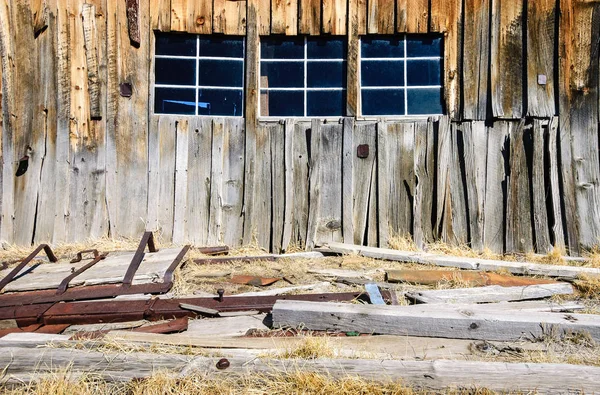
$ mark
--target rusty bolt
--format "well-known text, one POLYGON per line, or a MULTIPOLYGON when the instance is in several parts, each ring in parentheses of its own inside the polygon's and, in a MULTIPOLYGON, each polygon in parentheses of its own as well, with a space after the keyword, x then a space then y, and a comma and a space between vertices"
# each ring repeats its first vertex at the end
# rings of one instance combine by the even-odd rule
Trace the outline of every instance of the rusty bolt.
POLYGON ((230 366, 230 362, 225 358, 221 358, 216 364, 217 369, 221 370, 226 369, 230 366))
POLYGON ((222 302, 223 301, 224 291, 225 293, 224 289, 218 289, 217 291, 219 302, 222 302))
POLYGON ((369 145, 367 144, 362 144, 357 146, 357 156, 362 159, 368 158, 369 154, 369 145))

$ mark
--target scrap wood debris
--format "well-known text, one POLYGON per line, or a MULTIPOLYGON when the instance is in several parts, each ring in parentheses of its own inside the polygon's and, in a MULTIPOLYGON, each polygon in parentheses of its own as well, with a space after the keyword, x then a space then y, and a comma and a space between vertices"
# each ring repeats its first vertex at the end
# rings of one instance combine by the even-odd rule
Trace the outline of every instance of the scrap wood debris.
MULTIPOLYGON (((11 352, 26 347, 52 348, 57 358, 54 365, 83 370, 97 368, 84 363, 74 347, 94 347, 99 344, 115 345, 95 352, 112 353, 116 361, 126 348, 135 354, 155 348, 161 361, 169 361, 171 353, 202 353, 192 362, 200 371, 239 372, 252 357, 258 366, 288 359, 303 359, 330 366, 369 366, 374 357, 392 364, 397 360, 427 362, 421 367, 402 371, 402 380, 418 387, 423 385, 417 373, 444 359, 512 363, 503 367, 517 371, 519 362, 553 362, 600 366, 600 315, 592 313, 589 302, 598 304, 592 293, 579 294, 573 270, 511 261, 512 274, 493 272, 498 263, 478 259, 476 268, 473 261, 410 252, 409 263, 402 263, 407 254, 391 250, 334 244, 309 253, 231 256, 226 245, 196 250, 204 255, 227 255, 217 258, 189 258, 190 247, 159 249, 151 233, 145 233, 135 252, 86 251, 56 260, 49 246, 40 246, 25 258, 0 272, 0 348, 11 352), (181 276, 191 269, 201 271, 198 276, 184 279, 190 287, 197 278, 206 279, 197 283, 192 296, 172 292, 181 276), (329 257, 350 251, 369 257, 329 257), (570 358, 558 353, 559 345, 569 348, 570 358), (201 277, 204 273, 214 273, 217 262, 220 266, 218 275, 201 277), (35 260, 43 250, 49 258, 35 260), (527 275, 524 268, 531 269, 536 276, 527 275), (127 348, 132 342, 141 346, 127 348)), ((6 372, 3 383, 33 380, 34 359, 6 372)), ((490 383, 490 388, 524 390, 540 383, 541 373, 533 368, 533 374, 538 380, 513 389, 510 382, 490 383)), ((428 388, 443 389, 449 383, 441 376, 434 376, 428 388)), ((555 374, 568 384, 571 371, 568 366, 555 374)), ((583 381, 583 390, 598 391, 597 384, 583 381)), ((179 366, 165 362, 164 366, 177 373, 179 366)), ((368 370, 359 370, 361 377, 371 377, 368 370)), ((112 379, 129 380, 127 373, 112 379)), ((153 374, 141 368, 141 377, 153 374)), ((596 273, 584 270, 586 277, 596 273)), ((39 355, 37 364, 47 356, 39 355)))

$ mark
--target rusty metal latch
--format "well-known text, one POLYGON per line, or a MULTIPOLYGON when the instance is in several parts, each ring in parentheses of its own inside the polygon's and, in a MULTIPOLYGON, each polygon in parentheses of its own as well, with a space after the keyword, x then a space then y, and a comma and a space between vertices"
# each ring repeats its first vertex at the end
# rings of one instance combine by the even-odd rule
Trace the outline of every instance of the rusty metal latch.
POLYGON ((145 255, 145 249, 147 245, 149 250, 152 253, 157 252, 158 250, 155 245, 153 234, 150 230, 149 232, 145 232, 135 253, 124 277, 123 282, 123 286, 127 287, 131 286, 134 277, 145 255))
POLYGON ((46 244, 41 244, 28 256, 4 278, 0 282, 0 291, 10 282, 11 282, 18 273, 29 263, 43 250, 46 254, 50 262, 57 262, 58 260, 52 250, 50 246, 46 244))
POLYGON ((75 263, 81 261, 82 254, 88 252, 94 252, 94 259, 90 262, 68 276, 64 278, 58 287, 56 293, 58 295, 65 293, 71 280, 72 280, 76 277, 102 260, 105 259, 108 254, 107 253, 99 255, 97 250, 88 250, 86 251, 81 251, 74 260, 71 261, 71 263, 75 263))

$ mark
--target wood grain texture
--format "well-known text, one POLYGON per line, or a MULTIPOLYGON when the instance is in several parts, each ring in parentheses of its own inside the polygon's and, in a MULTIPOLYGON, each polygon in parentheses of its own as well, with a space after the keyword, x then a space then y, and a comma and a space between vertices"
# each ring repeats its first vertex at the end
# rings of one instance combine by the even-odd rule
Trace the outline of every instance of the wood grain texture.
POLYGON ((321 121, 317 119, 312 119, 311 124, 310 152, 309 165, 309 205, 307 231, 307 236, 305 245, 307 250, 312 249, 315 245, 318 229, 320 211, 321 195, 321 158, 322 134, 323 134, 321 121))
POLYGON ((277 34, 296 35, 298 31, 298 0, 271 0, 271 34, 277 34))
POLYGON ((284 173, 285 179, 284 188, 285 192, 284 203, 283 227, 282 236, 282 251, 286 251, 292 241, 294 200, 295 200, 294 189, 295 191, 294 180, 294 139, 296 135, 294 120, 290 119, 286 119, 284 129, 284 173))
MULTIPOLYGON (((248 6, 253 3, 255 11, 256 16, 256 29, 260 35, 269 35, 271 27, 271 0, 248 0, 248 6)), ((250 14, 248 14, 248 30, 251 26, 250 14)))
POLYGON ((413 239, 418 248, 424 248, 426 243, 434 241, 434 236, 432 220, 434 209, 435 149, 435 123, 433 119, 429 119, 426 124, 421 122, 416 124, 415 134, 414 157, 414 170, 416 183, 415 188, 415 193, 413 205, 414 219, 413 239))
POLYGON ((354 141, 354 118, 346 117, 343 121, 342 172, 342 234, 344 242, 354 242, 354 225, 353 216, 354 212, 353 208, 354 202, 354 158, 355 154, 354 141))
POLYGON ((532 217, 534 225, 535 245, 535 250, 542 254, 550 252, 553 246, 550 239, 549 218, 546 205, 547 197, 551 195, 551 190, 548 190, 545 182, 546 170, 549 166, 545 165, 546 146, 546 142, 548 138, 548 122, 543 121, 536 119, 533 123, 532 137, 533 149, 532 156, 531 195, 533 199, 532 203, 533 213, 532 217))
POLYGON ((171 27, 171 0, 150 0, 150 28, 153 30, 157 30, 162 32, 166 32, 170 31, 171 27))
POLYGON ((347 12, 347 1, 343 0, 322 0, 322 33, 336 35, 345 35, 347 30, 346 28, 347 12))
POLYGON ((492 0, 491 37, 491 51, 490 60, 491 80, 490 78, 492 108, 493 116, 500 118, 520 118, 523 114, 524 97, 523 90, 524 61, 523 56, 523 0, 514 0, 506 3, 499 0, 492 0))
POLYGON ((462 65, 463 77, 463 118, 470 120, 486 120, 487 116, 489 76, 490 42, 489 38, 490 32, 490 0, 465 0, 464 17, 464 37, 469 39, 464 40, 462 65))
POLYGON ((551 226, 554 244, 563 252, 565 248, 565 242, 561 201, 561 194, 559 177, 560 169, 558 159, 559 146, 557 137, 559 126, 558 116, 550 119, 548 129, 548 145, 551 197, 552 207, 551 226))
POLYGON ((485 202, 486 175, 487 157, 487 130, 483 121, 474 121, 464 123, 462 129, 462 135, 464 147, 464 156, 467 196, 471 248, 477 251, 482 251, 484 248, 484 224, 485 202))
POLYGON ((296 122, 294 130, 292 157, 293 155, 293 209, 292 214, 293 218, 291 243, 301 247, 304 247, 306 241, 309 211, 309 142, 310 124, 296 122))
POLYGON ((360 7, 361 7, 360 0, 350 0, 348 7, 348 28, 347 57, 346 68, 347 72, 346 79, 346 116, 356 116, 360 114, 360 110, 359 106, 360 100, 359 96, 360 88, 359 74, 360 64, 360 42, 359 35, 361 32, 360 7))
MULTIPOLYGON (((403 2, 402 7, 405 3, 406 17, 406 33, 428 33, 429 7, 429 0, 418 0, 414 1, 412 0, 403 2)), ((398 4, 398 9, 400 10, 402 4, 398 4)), ((402 11, 398 11, 399 14, 402 11)), ((397 31, 401 33, 401 30, 397 31)))
POLYGON ((367 15, 368 25, 367 32, 370 34, 394 34, 395 28, 395 5, 393 1, 385 0, 369 0, 368 3, 368 17, 367 15))
POLYGON ((171 0, 171 4, 170 11, 171 11, 170 20, 171 21, 170 28, 171 31, 180 32, 186 32, 188 24, 187 11, 187 5, 188 1, 194 1, 192 0, 171 0))
POLYGON ((223 33, 229 35, 246 35, 246 19, 247 15, 246 10, 246 1, 213 0, 213 33, 223 33))
POLYGON ((186 241, 187 225, 188 219, 187 215, 188 197, 188 160, 189 156, 188 152, 189 134, 189 119, 182 119, 177 124, 175 136, 175 156, 174 179, 174 198, 173 221, 173 243, 181 245, 186 241))
POLYGON ((271 220, 271 243, 273 251, 280 253, 282 249, 285 205, 286 201, 285 189, 286 185, 285 174, 285 126, 280 123, 275 127, 270 128, 271 132, 270 140, 271 144, 270 148, 271 154, 271 189, 272 197, 271 220))
POLYGON ((98 34, 96 22, 96 7, 92 4, 84 4, 82 7, 83 32, 84 36, 86 61, 88 80, 88 89, 89 99, 90 117, 98 119, 102 117, 101 106, 101 100, 102 98, 99 77, 98 50, 97 46, 102 43, 98 43, 98 34))
POLYGON ((213 0, 195 0, 193 1, 188 1, 187 6, 187 30, 189 33, 206 34, 212 33, 213 7, 213 0))
POLYGON ((507 175, 505 170, 507 165, 509 148, 508 145, 508 140, 510 124, 504 121, 498 121, 488 128, 487 160, 486 171, 485 205, 484 218, 484 247, 496 252, 504 252, 504 241, 505 227, 504 212, 506 194, 505 185, 507 175))
POLYGON ((300 34, 319 35, 321 28, 321 0, 299 0, 299 20, 298 22, 299 26, 298 31, 300 34))
POLYGON ((557 111, 555 100, 555 78, 554 61, 556 54, 556 25, 557 21, 556 14, 556 1, 551 0, 527 1, 527 51, 526 55, 527 89, 527 116, 550 117, 555 115, 557 111))

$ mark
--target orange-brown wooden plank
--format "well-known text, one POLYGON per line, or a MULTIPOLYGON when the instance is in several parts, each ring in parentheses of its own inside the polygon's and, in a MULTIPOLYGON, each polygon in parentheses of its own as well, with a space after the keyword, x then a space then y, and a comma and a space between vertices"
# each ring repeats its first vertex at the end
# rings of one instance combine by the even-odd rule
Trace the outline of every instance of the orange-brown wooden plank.
POLYGON ((210 34, 212 31, 212 24, 213 4, 212 0, 194 0, 192 1, 188 1, 187 6, 187 31, 191 33, 204 34, 210 34))
POLYGON ((187 26, 188 20, 187 16, 188 8, 187 4, 189 0, 171 0, 171 31, 186 32, 187 30, 187 26))
POLYGON ((257 0, 255 3, 255 8, 257 15, 258 35, 266 35, 270 34, 271 24, 271 0, 257 0))
POLYGON ((296 35, 298 31, 297 27, 298 23, 298 0, 272 0, 271 7, 271 33, 276 34, 296 35))
POLYGON ((213 9, 213 33, 222 33, 232 35, 244 35, 246 31, 246 1, 214 0, 213 9))
POLYGON ((321 18, 321 0, 300 0, 299 25, 299 33, 304 34, 316 35, 320 34, 321 18))
MULTIPOLYGON (((358 34, 363 35, 367 33, 367 0, 349 0, 349 7, 352 8, 352 3, 356 3, 357 10, 357 14, 358 34)), ((348 31, 350 32, 351 27, 348 25, 348 31)), ((349 9, 349 15, 351 12, 349 9)))
POLYGON ((406 1, 400 0, 398 6, 398 13, 402 12, 400 6, 402 6, 406 16, 406 30, 401 29, 402 25, 398 23, 398 32, 406 31, 408 33, 425 33, 428 31, 429 9, 429 0, 414 0, 406 1))
POLYGON ((327 34, 342 35, 346 34, 347 4, 347 2, 343 0, 322 0, 322 32, 327 34))
POLYGON ((170 31, 171 27, 171 0, 150 0, 150 6, 151 30, 170 31))
POLYGON ((523 72, 523 0, 514 0, 508 1, 492 0, 491 37, 491 54, 490 58, 491 66, 491 89, 492 111, 494 116, 500 118, 520 118, 523 114, 523 72))
POLYGON ((395 6, 393 1, 385 0, 368 0, 368 34, 393 34, 395 29, 395 11, 394 13, 395 6))

